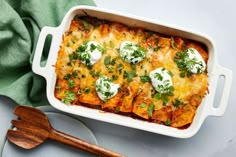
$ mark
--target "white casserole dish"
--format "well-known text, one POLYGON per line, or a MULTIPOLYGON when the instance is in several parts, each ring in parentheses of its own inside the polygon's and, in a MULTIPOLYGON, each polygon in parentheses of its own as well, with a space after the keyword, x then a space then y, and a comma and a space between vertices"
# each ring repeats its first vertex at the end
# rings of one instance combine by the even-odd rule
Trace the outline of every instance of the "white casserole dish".
POLYGON ((44 27, 41 32, 39 38, 35 53, 32 67, 34 72, 44 77, 47 82, 47 97, 52 106, 62 111, 102 121, 116 124, 152 132, 169 136, 181 138, 187 138, 193 136, 199 129, 206 117, 211 115, 216 116, 220 116, 224 114, 228 101, 232 80, 232 73, 229 69, 224 68, 217 63, 216 53, 213 42, 210 38, 205 35, 182 28, 138 17, 95 7, 85 6, 77 6, 70 9, 65 16, 62 22, 59 26, 54 28, 50 27, 44 27), (66 105, 59 100, 54 96, 54 92, 56 80, 56 75, 54 66, 56 62, 59 49, 62 41, 62 37, 69 28, 71 21, 77 13, 79 15, 88 15, 102 19, 119 22, 130 26, 139 27, 169 35, 178 36, 198 41, 206 45, 209 53, 208 67, 209 83, 209 92, 204 99, 198 108, 192 124, 186 129, 182 130, 158 124, 148 122, 112 113, 105 113, 98 110, 85 107, 84 106, 66 105), (42 67, 40 63, 42 52, 44 45, 45 39, 48 35, 52 35, 52 41, 46 66, 42 67), (220 76, 224 76, 225 80, 221 98, 219 106, 216 109, 213 105, 218 79, 220 76))

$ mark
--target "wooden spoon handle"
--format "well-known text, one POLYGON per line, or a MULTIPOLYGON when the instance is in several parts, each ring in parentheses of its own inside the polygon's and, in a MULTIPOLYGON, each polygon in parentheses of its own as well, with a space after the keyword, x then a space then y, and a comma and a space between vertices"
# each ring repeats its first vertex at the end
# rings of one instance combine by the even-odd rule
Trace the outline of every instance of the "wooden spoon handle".
POLYGON ((49 138, 50 139, 54 140, 67 145, 73 146, 73 147, 81 149, 85 151, 99 155, 105 157, 125 157, 124 155, 111 151, 102 147, 100 147, 94 144, 89 143, 83 140, 72 136, 59 131, 54 129, 52 129, 50 133, 49 138))

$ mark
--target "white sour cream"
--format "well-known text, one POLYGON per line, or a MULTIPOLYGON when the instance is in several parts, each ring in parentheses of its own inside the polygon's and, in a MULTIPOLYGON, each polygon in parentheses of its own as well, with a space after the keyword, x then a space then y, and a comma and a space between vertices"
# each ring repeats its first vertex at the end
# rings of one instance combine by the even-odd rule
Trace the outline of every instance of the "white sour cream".
POLYGON ((106 101, 114 96, 118 93, 118 90, 120 86, 121 85, 112 83, 111 79, 105 76, 103 76, 98 79, 97 78, 96 85, 96 91, 98 95, 101 100, 106 101))
POLYGON ((95 64, 98 60, 100 60, 102 56, 102 52, 101 47, 98 42, 92 41, 90 41, 85 44, 87 45, 82 45, 86 47, 86 48, 83 52, 79 52, 80 54, 80 56, 81 62, 87 65, 91 65, 95 64))
POLYGON ((187 70, 193 73, 199 73, 203 72, 206 68, 206 62, 205 64, 204 60, 197 50, 193 48, 188 48, 186 51, 186 52, 188 55, 188 57, 186 59, 187 66, 187 70))
POLYGON ((170 89, 173 85, 171 75, 170 76, 169 71, 164 68, 158 68, 150 72, 149 77, 151 78, 151 82, 156 91, 160 93, 166 93, 170 92, 170 89))
POLYGON ((120 48, 120 55, 123 60, 129 63, 135 64, 141 62, 145 57, 145 53, 146 55, 145 49, 140 46, 129 41, 125 41, 121 43, 120 48))

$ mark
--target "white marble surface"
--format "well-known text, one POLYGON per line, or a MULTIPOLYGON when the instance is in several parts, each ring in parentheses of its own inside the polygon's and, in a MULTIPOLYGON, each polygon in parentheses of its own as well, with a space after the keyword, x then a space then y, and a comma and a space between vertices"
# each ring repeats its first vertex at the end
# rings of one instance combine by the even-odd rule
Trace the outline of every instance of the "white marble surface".
MULTIPOLYGON (((124 127, 83 118, 81 118, 93 132, 96 137, 99 144, 110 149, 113 149, 130 157, 147 157, 151 156, 176 157, 234 157, 236 153, 236 98, 233 93, 236 93, 236 80, 234 76, 228 107, 223 117, 210 117, 205 120, 200 130, 194 137, 187 139, 178 139, 142 131, 124 127)), ((218 61, 221 65, 232 70, 235 75, 236 71, 236 52, 235 48, 236 42, 236 0, 230 0, 219 1, 211 0, 128 0, 95 0, 97 6, 127 13, 183 27, 206 34, 212 37, 215 41, 217 53, 218 61)), ((2 121, 0 129, 0 137, 4 136, 7 127, 9 127, 9 121, 12 117, 11 111, 14 106, 14 102, 4 97, 0 97, 0 117, 2 121)), ((219 98, 215 102, 216 106, 219 102, 219 98)), ((1 145, 4 142, 2 138, 0 140, 1 145)), ((217 93, 216 98, 221 97, 217 93)), ((223 87, 221 83, 219 87, 223 87)))

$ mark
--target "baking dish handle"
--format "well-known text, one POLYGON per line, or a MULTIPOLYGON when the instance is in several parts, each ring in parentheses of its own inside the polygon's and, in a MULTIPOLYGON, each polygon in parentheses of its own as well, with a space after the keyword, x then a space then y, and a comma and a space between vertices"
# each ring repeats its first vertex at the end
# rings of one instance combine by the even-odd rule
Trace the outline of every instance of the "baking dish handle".
POLYGON ((37 44, 33 60, 32 69, 34 72, 44 77, 46 77, 47 73, 45 69, 46 67, 47 66, 43 67, 41 65, 41 59, 44 46, 45 42, 47 36, 50 35, 54 36, 55 28, 51 27, 43 27, 40 33, 37 44))
POLYGON ((224 113, 226 109, 226 105, 227 106, 230 93, 231 86, 232 82, 232 78, 233 76, 232 71, 223 67, 219 65, 217 65, 215 69, 215 73, 213 87, 214 88, 209 91, 213 92, 212 95, 212 103, 209 104, 211 104, 210 109, 209 115, 218 116, 222 116, 224 113), (217 88, 218 78, 221 76, 223 76, 225 80, 224 81, 224 86, 222 90, 222 93, 219 106, 217 107, 215 107, 213 106, 215 94, 216 94, 216 86, 217 88))

